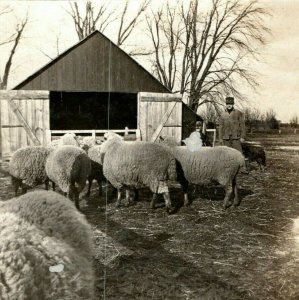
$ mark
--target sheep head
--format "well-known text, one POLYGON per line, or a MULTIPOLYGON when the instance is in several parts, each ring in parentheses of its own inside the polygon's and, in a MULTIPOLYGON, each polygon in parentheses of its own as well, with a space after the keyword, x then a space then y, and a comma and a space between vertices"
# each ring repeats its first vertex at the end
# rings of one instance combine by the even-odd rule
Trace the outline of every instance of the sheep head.
POLYGON ((112 131, 107 131, 104 135, 104 140, 107 141, 113 139, 123 140, 123 137, 116 133, 112 131))

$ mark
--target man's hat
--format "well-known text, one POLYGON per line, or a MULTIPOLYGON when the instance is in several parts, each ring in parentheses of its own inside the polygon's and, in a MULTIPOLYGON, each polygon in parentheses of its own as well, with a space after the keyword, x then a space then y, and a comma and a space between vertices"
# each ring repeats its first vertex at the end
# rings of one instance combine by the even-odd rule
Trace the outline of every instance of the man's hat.
POLYGON ((226 97, 226 104, 234 104, 234 97, 226 97))

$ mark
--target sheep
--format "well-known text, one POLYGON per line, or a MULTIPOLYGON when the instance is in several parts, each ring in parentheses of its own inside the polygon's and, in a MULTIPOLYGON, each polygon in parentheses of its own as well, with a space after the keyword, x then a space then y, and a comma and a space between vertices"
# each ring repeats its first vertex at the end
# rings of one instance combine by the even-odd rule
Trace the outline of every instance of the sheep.
POLYGON ((40 184, 45 183, 47 190, 49 185, 49 179, 47 175, 45 170, 45 166, 46 160, 52 150, 51 148, 40 146, 30 146, 21 148, 14 152, 11 158, 9 165, 9 172, 11 176, 12 180, 12 184, 15 192, 16 197, 20 186, 22 189, 22 193, 26 193, 28 187, 32 188, 40 184))
POLYGON ((86 184, 86 178, 90 175, 91 169, 91 162, 85 151, 79 148, 80 147, 65 145, 58 148, 51 152, 46 162, 46 172, 50 180, 51 180, 57 184, 63 192, 67 194, 70 199, 75 201, 75 205, 79 210, 79 194, 84 188, 86 184))
POLYGON ((229 201, 232 195, 234 196, 233 206, 237 206, 241 203, 238 196, 237 181, 237 175, 240 168, 245 168, 245 160, 243 155, 237 150, 224 146, 214 147, 216 148, 208 147, 202 147, 199 151, 191 152, 186 146, 181 146, 171 147, 167 146, 168 150, 173 154, 179 163, 178 174, 178 181, 182 186, 184 193, 184 202, 185 206, 189 205, 190 203, 187 192, 189 184, 205 185, 214 181, 225 187, 225 196, 223 205, 224 209, 228 208, 230 205, 229 201))
POLYGON ((256 162, 258 163, 260 170, 264 170, 264 168, 266 165, 266 156, 264 148, 261 145, 249 143, 250 142, 244 142, 240 144, 242 145, 242 151, 245 157, 246 158, 251 162, 257 161, 256 162))
POLYGON ((49 191, 34 191, 19 197, 0 203, 0 300, 7 300, 14 299, 23 300, 27 299, 34 300, 70 299, 74 300, 85 299, 91 300, 95 299, 93 260, 94 251, 92 231, 84 216, 76 210, 73 204, 57 193, 49 191))
POLYGON ((147 142, 125 142, 122 137, 112 132, 105 133, 106 141, 101 145, 100 152, 101 159, 103 163, 103 174, 118 191, 117 206, 121 205, 121 190, 124 186, 126 190, 126 201, 130 202, 130 189, 138 189, 142 187, 149 187, 153 194, 153 198, 151 202, 151 207, 155 209, 155 201, 158 194, 163 194, 167 211, 170 213, 174 212, 171 202, 167 180, 176 180, 176 162, 174 156, 158 144, 147 142))
POLYGON ((73 133, 66 133, 58 139, 51 141, 48 146, 54 148, 60 147, 66 145, 71 145, 75 146, 80 147, 80 145, 78 141, 78 137, 73 133))

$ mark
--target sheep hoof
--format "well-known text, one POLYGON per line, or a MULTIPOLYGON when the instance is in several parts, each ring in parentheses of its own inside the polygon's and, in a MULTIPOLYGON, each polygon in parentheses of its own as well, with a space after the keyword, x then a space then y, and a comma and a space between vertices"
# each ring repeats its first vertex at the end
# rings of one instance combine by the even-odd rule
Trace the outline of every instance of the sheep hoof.
POLYGON ((167 207, 167 209, 166 209, 168 214, 171 215, 169 214, 174 214, 176 212, 176 208, 172 207, 167 207))
POLYGON ((184 201, 184 206, 186 207, 191 205, 191 201, 187 200, 188 201, 184 201))
POLYGON ((132 201, 127 201, 126 206, 127 207, 135 205, 136 203, 132 201))
POLYGON ((225 210, 231 206, 233 204, 229 203, 225 203, 224 205, 223 203, 223 209, 225 210))
POLYGON ((238 207, 240 205, 240 201, 236 201, 238 202, 234 202, 233 205, 234 207, 238 207))

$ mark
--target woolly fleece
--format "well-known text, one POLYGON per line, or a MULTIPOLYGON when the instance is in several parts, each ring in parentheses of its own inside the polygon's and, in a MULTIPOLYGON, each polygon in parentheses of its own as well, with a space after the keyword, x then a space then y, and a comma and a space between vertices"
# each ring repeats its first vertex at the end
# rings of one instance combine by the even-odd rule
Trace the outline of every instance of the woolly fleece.
POLYGON ((181 165, 185 177, 189 183, 196 184, 207 184, 213 181, 217 181, 221 185, 225 186, 231 182, 238 172, 241 166, 245 168, 245 163, 243 155, 238 150, 224 146, 214 147, 202 147, 198 152, 191 152, 185 146, 181 147, 169 147, 169 149, 181 165))
POLYGON ((55 299, 60 300, 64 299, 75 300, 83 299, 90 300, 94 299, 94 274, 92 266, 93 251, 92 232, 84 216, 76 210, 75 206, 64 197, 56 193, 48 191, 34 191, 20 197, 9 200, 0 204, 0 290, 1 300, 15 299, 22 300, 51 300, 55 299), (64 271, 57 273, 49 272, 49 267, 60 263, 64 264, 64 271))
POLYGON ((79 186, 78 191, 80 193, 83 189, 86 183, 86 179, 89 175, 91 171, 91 164, 90 160, 85 151, 75 146, 65 145, 67 146, 62 146, 54 150, 49 156, 46 163, 46 172, 49 178, 57 184, 64 193, 69 193, 71 185, 75 185, 76 182, 79 186))
POLYGON ((21 148, 14 152, 10 161, 9 166, 9 171, 10 175, 17 179, 21 179, 23 183, 30 187, 34 187, 45 182, 48 179, 45 169, 46 160, 52 150, 50 148, 39 146, 31 146, 29 147, 21 148))
POLYGON ((174 156, 161 146, 160 145, 148 142, 126 142, 116 136, 108 140, 101 145, 100 155, 104 155, 103 168, 104 177, 105 176, 115 188, 119 189, 123 187, 133 187, 137 189, 146 186, 150 188, 153 193, 158 193, 159 187, 168 180, 176 180, 176 162, 174 156))

